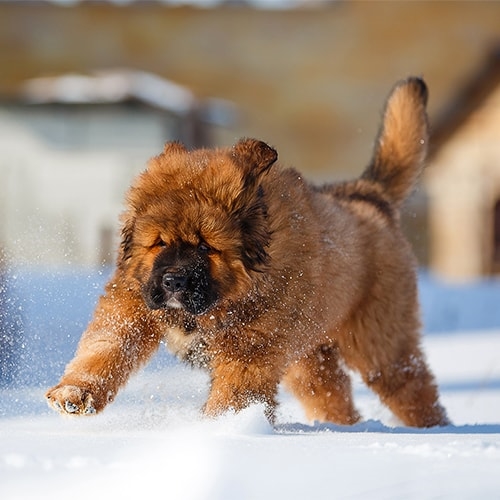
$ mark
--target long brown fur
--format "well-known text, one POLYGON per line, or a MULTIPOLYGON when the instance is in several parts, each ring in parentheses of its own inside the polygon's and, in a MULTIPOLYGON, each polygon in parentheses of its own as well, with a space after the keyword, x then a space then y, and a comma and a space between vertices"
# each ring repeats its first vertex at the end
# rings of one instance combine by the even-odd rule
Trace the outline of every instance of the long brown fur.
POLYGON ((50 405, 64 414, 91 414, 101 411, 134 372, 150 358, 163 339, 177 356, 210 370, 211 388, 203 413, 213 417, 230 409, 238 411, 255 402, 265 402, 270 420, 274 414, 278 386, 281 382, 300 400, 309 419, 352 425, 360 419, 352 399, 348 369, 353 369, 405 425, 424 427, 448 424, 446 413, 439 403, 437 388, 420 346, 415 260, 399 226, 399 208, 421 172, 427 146, 426 87, 421 79, 410 78, 397 84, 387 101, 372 160, 359 180, 317 188, 307 184, 296 171, 276 165, 277 153, 259 140, 242 140, 230 149, 188 151, 179 143, 169 143, 136 180, 128 193, 117 269, 96 309, 95 314, 59 384, 46 393, 50 405), (188 267, 198 266, 205 295, 183 305, 177 298, 186 285, 188 267))

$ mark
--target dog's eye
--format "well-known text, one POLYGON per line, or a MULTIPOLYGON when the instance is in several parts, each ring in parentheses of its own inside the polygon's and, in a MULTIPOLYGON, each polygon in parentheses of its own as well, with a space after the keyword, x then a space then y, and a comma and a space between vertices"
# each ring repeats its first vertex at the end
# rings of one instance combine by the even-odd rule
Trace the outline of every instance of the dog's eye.
POLYGON ((166 247, 166 243, 160 238, 159 238, 154 245, 154 246, 159 247, 166 247))
POLYGON ((198 250, 199 252, 204 254, 208 254, 212 252, 212 248, 207 244, 205 242, 201 242, 198 246, 198 250))

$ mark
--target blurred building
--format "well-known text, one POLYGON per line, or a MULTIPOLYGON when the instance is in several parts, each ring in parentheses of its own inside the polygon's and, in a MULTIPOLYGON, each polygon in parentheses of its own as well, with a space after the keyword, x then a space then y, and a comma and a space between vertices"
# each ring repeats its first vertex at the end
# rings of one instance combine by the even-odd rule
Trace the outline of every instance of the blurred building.
MULTIPOLYGON (((261 138, 277 148, 281 163, 294 166, 315 182, 357 176, 369 160, 383 102, 394 82, 411 74, 423 76, 430 89, 429 110, 432 133, 429 166, 423 184, 403 212, 403 223, 421 265, 452 281, 499 274, 498 155, 496 100, 498 80, 492 73, 483 73, 482 61, 500 41, 500 2, 434 2, 344 1, 322 2, 276 1, 222 2, 206 0, 203 8, 159 2, 70 2, 66 5, 39 1, 26 2, 0 1, 0 96, 14 96, 28 77, 86 72, 117 65, 144 70, 179 82, 199 96, 218 96, 237 105, 241 119, 226 128, 214 125, 199 128, 185 115, 155 107, 141 95, 118 102, 59 103, 60 99, 17 107, 17 116, 30 115, 30 129, 0 112, 1 146, 7 153, 0 155, 0 242, 9 234, 9 248, 18 249, 23 232, 28 232, 28 258, 60 263, 68 262, 93 263, 107 259, 115 219, 131 175, 157 150, 159 114, 164 117, 163 131, 168 135, 187 126, 187 142, 229 145, 242 136, 261 138), (55 148, 47 155, 49 133, 58 135, 63 123, 81 132, 84 116, 100 116, 86 140, 94 149, 55 148), (51 125, 33 132, 35 113, 44 114, 51 125), (145 135, 119 113, 131 115, 133 107, 138 128, 151 131, 145 135), (34 163, 39 154, 40 167, 22 170, 21 164, 34 163), (16 218, 7 220, 4 193, 8 193, 9 215, 16 218), (62 249, 46 246, 57 238, 62 249), (112 166, 101 168, 101 160, 112 166), (251 6, 270 7, 265 11, 251 6), (51 168, 57 175, 45 174, 51 168)), ((210 115, 215 118, 225 106, 214 106, 210 115)))
POLYGON ((91 75, 65 75, 57 77, 32 79, 23 85, 20 98, 0 104, 0 226, 0 243, 15 264, 60 264, 97 265, 113 258, 117 244, 118 217, 123 204, 123 197, 133 175, 143 169, 148 159, 161 150, 167 140, 180 140, 190 147, 209 146, 211 129, 230 117, 230 106, 220 101, 200 101, 186 88, 149 73, 120 70, 102 72, 91 75))
POLYGON ((486 275, 500 274, 500 46, 490 53, 479 70, 471 75, 468 82, 452 96, 441 116, 436 118, 433 128, 431 156, 424 183, 428 196, 428 210, 430 237, 429 260, 432 270, 442 276, 455 280, 466 280, 486 275))

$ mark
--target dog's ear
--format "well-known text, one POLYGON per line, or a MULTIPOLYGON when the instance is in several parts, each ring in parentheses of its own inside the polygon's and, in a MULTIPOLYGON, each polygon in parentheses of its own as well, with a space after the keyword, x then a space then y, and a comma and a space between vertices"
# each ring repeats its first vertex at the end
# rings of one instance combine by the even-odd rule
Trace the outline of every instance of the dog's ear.
POLYGON ((242 252, 242 259, 246 268, 255 271, 260 272, 264 271, 269 261, 269 255, 267 251, 271 238, 271 234, 269 230, 267 211, 267 206, 265 202, 262 188, 259 187, 255 196, 247 205, 243 205, 237 213, 237 217, 239 220, 243 247, 242 252))
POLYGON ((262 141, 254 139, 242 139, 233 146, 231 154, 236 164, 242 169, 244 176, 245 188, 257 186, 260 178, 276 161, 278 157, 277 151, 262 141))
POLYGON ((172 141, 165 144, 162 152, 157 155, 152 157, 149 161, 147 170, 151 172, 155 172, 159 171, 161 172, 168 171, 171 167, 177 163, 174 161, 170 161, 173 157, 180 156, 186 154, 188 151, 183 144, 177 141, 172 141))
POLYGON ((163 154, 168 154, 166 155, 172 154, 187 153, 187 149, 186 148, 181 142, 177 141, 170 141, 172 142, 168 142, 164 145, 163 154))
POLYGON ((242 253, 243 262, 247 269, 255 271, 263 271, 268 263, 269 257, 267 250, 271 237, 268 227, 267 214, 267 208, 264 191, 260 182, 262 177, 276 161, 278 156, 276 151, 265 143, 254 139, 241 139, 231 150, 232 159, 241 170, 243 182, 242 190, 234 201, 233 207, 235 216, 239 221, 243 246, 242 253))
POLYGON ((120 244, 117 264, 118 268, 123 270, 127 265, 131 257, 132 251, 133 239, 133 235, 135 227, 135 219, 136 218, 124 213, 123 220, 123 224, 121 232, 121 239, 120 244))

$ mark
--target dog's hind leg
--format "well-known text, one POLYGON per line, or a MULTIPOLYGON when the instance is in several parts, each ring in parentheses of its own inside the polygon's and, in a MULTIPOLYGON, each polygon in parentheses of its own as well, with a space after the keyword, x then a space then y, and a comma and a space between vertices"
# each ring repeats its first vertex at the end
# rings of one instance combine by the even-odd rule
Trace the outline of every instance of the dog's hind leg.
POLYGON ((342 367, 337 346, 323 345, 313 352, 290 365, 283 379, 285 385, 301 403, 308 419, 312 421, 329 422, 340 424, 354 424, 361 418, 353 404, 350 379, 342 367))
POLYGON ((446 425, 450 423, 443 408, 439 402, 438 389, 433 376, 429 369, 421 352, 418 350, 403 356, 391 364, 380 369, 365 371, 362 376, 367 385, 378 394, 380 398, 405 425, 417 427, 429 427, 446 425))
POLYGON ((344 326, 349 335, 344 337, 341 345, 342 353, 349 367, 358 371, 366 384, 378 395, 383 403, 406 425, 416 427, 424 427, 441 426, 449 424, 444 408, 440 405, 438 390, 434 377, 427 364, 416 334, 410 334, 417 329, 417 324, 412 325, 411 314, 407 314, 406 329, 408 334, 401 334, 403 327, 395 322, 370 321, 370 328, 358 318, 344 326))

